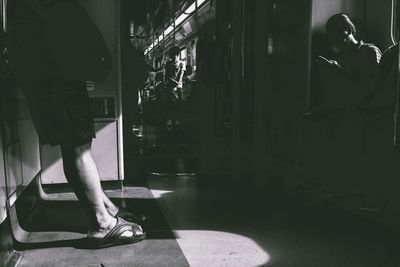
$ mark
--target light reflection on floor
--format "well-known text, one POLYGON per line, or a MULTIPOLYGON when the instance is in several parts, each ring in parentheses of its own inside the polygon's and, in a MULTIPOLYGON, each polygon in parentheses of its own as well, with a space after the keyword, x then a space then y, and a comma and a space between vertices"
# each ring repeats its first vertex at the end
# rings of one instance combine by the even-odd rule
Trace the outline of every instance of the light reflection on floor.
MULTIPOLYGON (((149 185, 154 196, 161 192, 174 192, 172 193, 163 195, 157 200, 186 258, 191 266, 198 267, 218 267, 216 266, 250 267, 265 266, 271 258, 267 251, 251 238, 247 236, 229 230, 231 224, 235 226, 236 222, 231 223, 229 218, 222 219, 217 217, 223 216, 224 212, 214 217, 213 215, 203 216, 201 214, 215 211, 219 212, 218 204, 214 205, 207 203, 207 199, 213 199, 217 202, 219 197, 224 198, 227 192, 223 192, 215 198, 206 192, 202 192, 196 185, 197 178, 192 176, 182 177, 164 177, 152 176, 149 180, 149 185), (215 227, 218 220, 219 227, 215 227)), ((230 212, 232 207, 227 207, 226 211, 230 212)), ((238 222, 242 223, 239 218, 238 222)))
POLYGON ((400 266, 400 259, 397 255, 400 244, 398 239, 389 231, 380 228, 364 219, 328 205, 309 207, 286 201, 277 197, 266 198, 271 192, 264 192, 265 198, 247 194, 242 184, 235 188, 230 180, 221 183, 221 177, 213 177, 208 181, 203 177, 161 177, 153 176, 148 179, 150 190, 173 191, 160 197, 157 201, 185 256, 191 266, 206 267, 229 266, 252 267, 261 266, 286 267, 290 266, 301 267, 351 267, 400 266))
MULTIPOLYGON (((174 191, 162 190, 152 190, 150 194, 149 188, 144 187, 140 187, 128 186, 123 188, 123 190, 105 190, 106 194, 111 198, 120 199, 149 199, 160 198, 164 196, 173 192, 174 191)), ((66 192, 64 193, 54 193, 45 195, 45 200, 50 201, 77 201, 77 198, 75 194, 71 192, 66 192)))
POLYGON ((247 237, 226 232, 198 230, 187 230, 179 231, 174 231, 178 242, 185 256, 192 267, 217 266, 241 267, 246 266, 250 267, 263 266, 268 263, 270 259, 270 255, 254 241, 247 237))

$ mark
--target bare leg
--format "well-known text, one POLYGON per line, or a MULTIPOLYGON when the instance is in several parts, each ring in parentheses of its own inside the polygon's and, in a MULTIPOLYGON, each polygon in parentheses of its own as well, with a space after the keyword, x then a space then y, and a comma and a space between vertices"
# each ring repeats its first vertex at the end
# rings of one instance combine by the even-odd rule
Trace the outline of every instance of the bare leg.
MULTIPOLYGON (((108 213, 104 200, 105 194, 101 186, 100 180, 97 168, 91 154, 91 142, 83 145, 75 147, 62 146, 62 154, 64 165, 64 171, 66 176, 78 198, 86 211, 88 216, 90 225, 89 236, 98 237, 102 237, 108 233, 116 224, 116 219, 108 213)), ((132 236, 133 232, 128 231, 123 235, 132 236)))
POLYGON ((103 195, 103 201, 106 208, 109 214, 114 217, 118 213, 119 209, 110 199, 102 189, 103 195))
MULTIPOLYGON (((68 173, 68 175, 66 174, 68 181, 73 188, 75 193, 80 201, 84 202, 85 198, 83 194, 82 186, 79 180, 77 179, 71 179, 67 177, 71 177, 75 175, 73 171, 73 167, 67 167, 66 165, 70 164, 68 160, 64 160, 64 172, 68 173)), ((102 190, 103 201, 106 208, 109 214, 113 217, 115 217, 119 210, 119 209, 109 198, 106 193, 102 190)), ((84 205, 85 209, 88 205, 84 205)))

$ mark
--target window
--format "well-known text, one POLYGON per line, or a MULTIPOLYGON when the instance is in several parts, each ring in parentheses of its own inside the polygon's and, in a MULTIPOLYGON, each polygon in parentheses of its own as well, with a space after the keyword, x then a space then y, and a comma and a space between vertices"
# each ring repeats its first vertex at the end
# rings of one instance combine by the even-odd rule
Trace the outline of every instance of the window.
POLYGON ((181 50, 180 53, 180 60, 185 61, 187 60, 187 49, 185 48, 181 50))
MULTIPOLYGON (((158 36, 156 39, 161 46, 163 40, 166 42, 164 39, 166 39, 169 37, 168 35, 176 31, 186 19, 192 15, 193 13, 198 12, 198 9, 204 6, 208 1, 206 0, 193 0, 195 1, 190 1, 191 3, 185 10, 181 10, 176 14, 175 12, 176 17, 174 16, 175 21, 171 24, 167 24, 168 26, 163 27, 164 31, 164 32, 163 36, 158 36), (197 5, 197 10, 196 8, 197 5)), ((147 49, 145 50, 145 54, 147 54, 158 44, 154 43, 152 44, 147 44, 147 49)), ((187 23, 187 27, 191 25, 187 23)), ((189 29, 189 32, 191 32, 191 29, 189 29)), ((187 55, 187 50, 186 53, 187 55)))
POLYGON ((392 0, 392 11, 391 28, 391 37, 392 41, 394 44, 398 42, 399 39, 397 26, 396 19, 397 21, 396 6, 399 4, 398 0, 392 0))
POLYGON ((194 70, 196 69, 197 61, 197 42, 196 40, 192 40, 190 44, 190 48, 191 62, 192 67, 193 65, 194 70))

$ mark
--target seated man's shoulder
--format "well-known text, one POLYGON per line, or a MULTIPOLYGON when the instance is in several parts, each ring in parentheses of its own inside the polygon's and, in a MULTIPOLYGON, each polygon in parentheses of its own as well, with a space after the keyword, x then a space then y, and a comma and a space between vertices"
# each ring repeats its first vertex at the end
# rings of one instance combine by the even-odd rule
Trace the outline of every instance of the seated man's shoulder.
POLYGON ((376 60, 378 64, 382 56, 382 52, 381 51, 378 47, 371 43, 365 43, 360 46, 359 51, 362 56, 368 57, 372 57, 376 60))

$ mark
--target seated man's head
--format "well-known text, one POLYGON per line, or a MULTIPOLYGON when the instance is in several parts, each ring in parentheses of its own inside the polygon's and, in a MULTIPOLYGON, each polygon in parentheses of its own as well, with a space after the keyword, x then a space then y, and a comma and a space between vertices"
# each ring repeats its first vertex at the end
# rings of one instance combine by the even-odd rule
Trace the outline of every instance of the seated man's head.
POLYGON ((346 49, 351 44, 357 43, 354 36, 356 33, 356 29, 354 24, 351 20, 347 14, 341 13, 330 17, 326 24, 326 32, 330 43, 334 52, 339 53, 346 49))
POLYGON ((177 46, 172 47, 169 51, 169 58, 172 60, 177 60, 180 54, 180 48, 177 46))

